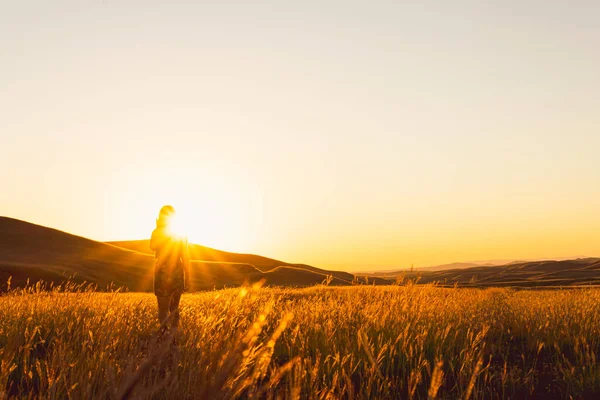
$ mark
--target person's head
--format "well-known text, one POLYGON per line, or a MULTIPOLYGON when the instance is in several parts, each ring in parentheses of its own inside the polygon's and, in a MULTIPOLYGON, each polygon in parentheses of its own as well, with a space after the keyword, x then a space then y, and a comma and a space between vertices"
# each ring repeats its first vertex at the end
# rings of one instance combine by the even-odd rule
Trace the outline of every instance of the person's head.
POLYGON ((164 227, 168 226, 172 218, 175 216, 176 212, 174 207, 170 205, 164 205, 160 210, 158 217, 156 221, 157 227, 164 227))

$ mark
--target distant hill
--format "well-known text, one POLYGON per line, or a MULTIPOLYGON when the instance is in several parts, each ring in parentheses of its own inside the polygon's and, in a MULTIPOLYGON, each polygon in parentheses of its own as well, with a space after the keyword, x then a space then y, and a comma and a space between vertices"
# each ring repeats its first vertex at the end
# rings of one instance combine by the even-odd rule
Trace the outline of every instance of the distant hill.
POLYGON ((513 263, 499 266, 480 266, 462 269, 455 269, 439 271, 429 271, 405 274, 405 279, 418 279, 418 283, 430 283, 435 282, 440 284, 451 285, 457 284, 461 286, 484 287, 494 286, 503 287, 550 287, 596 285, 600 285, 600 258, 585 258, 573 260, 543 261, 513 263))
MULTIPOLYGON (((147 247, 148 241, 119 242, 120 246, 99 242, 53 229, 6 217, 0 217, 0 288, 5 290, 7 278, 12 277, 11 287, 23 287, 27 281, 36 282, 41 279, 47 282, 59 283, 69 279, 77 283, 86 282, 96 283, 100 289, 112 284, 117 287, 123 287, 133 291, 152 291, 154 260, 147 247)), ((197 245, 192 245, 192 258, 203 258, 202 262, 193 260, 191 290, 199 290, 235 286, 264 280, 267 285, 304 286, 321 283, 329 275, 334 275, 331 285, 351 285, 354 275, 342 272, 325 271, 311 266, 289 264, 264 257, 224 252, 197 245), (251 263, 256 262, 258 267, 251 263)), ((378 283, 388 283, 384 279, 378 283)))
MULTIPOLYGON (((422 272, 426 271, 429 272, 446 270, 471 268, 479 266, 493 266, 498 264, 494 264, 488 263, 482 264, 471 262, 456 262, 452 263, 426 267, 414 268, 413 272, 422 272)), ((397 269, 381 271, 372 272, 366 273, 372 276, 385 277, 391 279, 395 279, 398 275, 403 274, 410 271, 410 269, 406 268, 404 269, 397 269)))
MULTIPOLYGON (((414 268, 413 273, 425 273, 463 269, 469 269, 479 267, 491 267, 517 265, 553 261, 569 261, 573 259, 589 259, 589 257, 581 256, 582 257, 562 258, 551 259, 543 258, 530 260, 504 261, 497 260, 473 262, 458 262, 433 266, 414 268)), ((361 273, 362 275, 366 274, 371 276, 384 278, 394 280, 399 276, 411 272, 407 267, 403 269, 393 269, 361 273)))
POLYGON ((488 263, 482 264, 470 262, 458 262, 422 268, 420 268, 419 271, 440 271, 454 269, 464 269, 476 267, 481 266, 494 266, 494 264, 490 264, 488 263))

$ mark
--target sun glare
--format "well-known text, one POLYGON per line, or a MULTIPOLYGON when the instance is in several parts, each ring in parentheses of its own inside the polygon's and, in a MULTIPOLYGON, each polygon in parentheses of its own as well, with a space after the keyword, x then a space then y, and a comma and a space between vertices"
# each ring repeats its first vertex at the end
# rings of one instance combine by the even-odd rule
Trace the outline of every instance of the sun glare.
POLYGON ((235 199, 237 196, 214 192, 209 196, 190 196, 189 192, 186 196, 177 196, 171 193, 169 197, 164 196, 161 202, 155 202, 150 208, 149 213, 154 214, 163 204, 170 204, 174 206, 176 214, 169 223, 169 231, 178 236, 187 238, 189 242, 223 250, 236 251, 243 250, 248 247, 252 240, 242 226, 244 220, 241 207, 230 199, 235 199))
POLYGON ((188 232, 187 234, 188 229, 185 225, 184 220, 176 215, 171 217, 169 222, 168 229, 169 233, 170 233, 175 236, 180 237, 188 237, 188 232))
POLYGON ((136 204, 135 209, 128 218, 118 221, 124 225, 119 228, 123 237, 144 237, 155 229, 155 221, 161 208, 165 205, 172 205, 175 209, 176 213, 169 229, 178 236, 185 236, 190 243, 202 245, 222 250, 238 252, 249 252, 256 247, 257 229, 262 218, 262 196, 254 186, 245 184, 238 178, 232 178, 224 172, 217 174, 211 174, 180 167, 169 169, 157 169, 134 173, 127 177, 129 181, 139 182, 141 188, 136 191, 117 186, 111 188, 111 192, 126 193, 111 205, 109 209, 120 208, 136 204), (161 185, 153 184, 161 181, 161 185))
POLYGON ((234 250, 241 244, 236 241, 239 232, 236 228, 236 222, 228 212, 224 205, 210 204, 189 204, 188 203, 172 201, 177 213, 171 224, 170 230, 176 235, 187 237, 191 243, 200 244, 225 250, 234 250))

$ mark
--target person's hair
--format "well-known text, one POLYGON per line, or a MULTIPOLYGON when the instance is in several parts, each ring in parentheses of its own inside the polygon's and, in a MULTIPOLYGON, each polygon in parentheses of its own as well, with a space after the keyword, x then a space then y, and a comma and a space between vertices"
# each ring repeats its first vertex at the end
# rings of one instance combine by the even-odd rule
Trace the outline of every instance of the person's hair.
POLYGON ((174 207, 170 205, 164 205, 160 210, 159 215, 156 221, 157 228, 158 227, 159 227, 168 225, 169 219, 173 216, 174 216, 176 212, 174 207))

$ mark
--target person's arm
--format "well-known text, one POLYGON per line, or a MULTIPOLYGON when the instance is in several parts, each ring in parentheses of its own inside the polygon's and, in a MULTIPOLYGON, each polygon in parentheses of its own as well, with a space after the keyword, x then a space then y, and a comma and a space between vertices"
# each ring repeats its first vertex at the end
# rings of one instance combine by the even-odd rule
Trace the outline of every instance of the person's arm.
POLYGON ((183 241, 183 247, 182 258, 184 269, 184 288, 185 290, 189 290, 190 286, 190 260, 187 237, 183 241))
POLYGON ((149 246, 152 251, 156 251, 157 249, 157 245, 158 243, 156 230, 155 229, 152 233, 150 240, 149 246))

